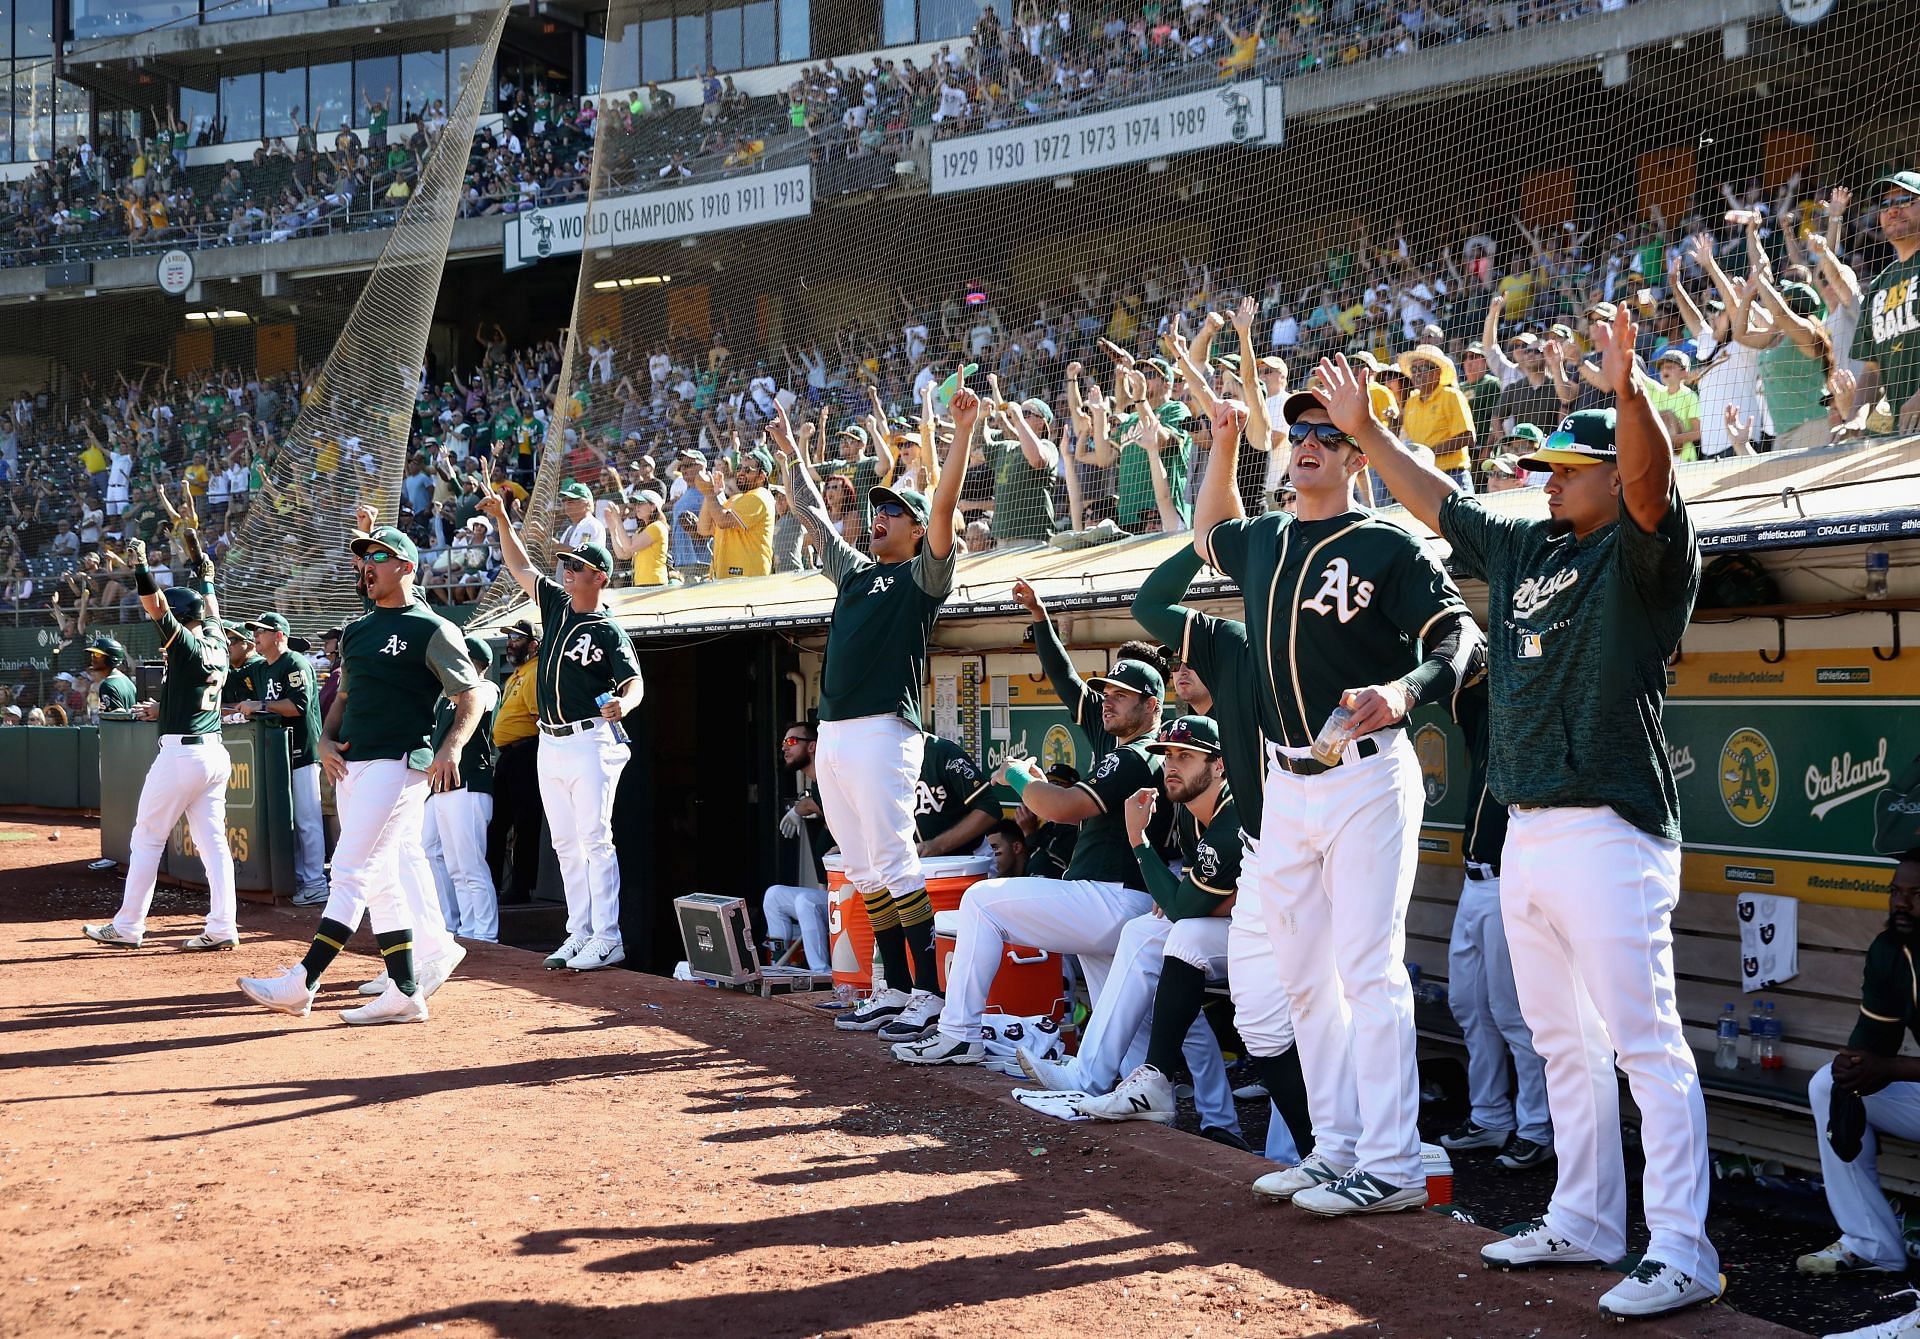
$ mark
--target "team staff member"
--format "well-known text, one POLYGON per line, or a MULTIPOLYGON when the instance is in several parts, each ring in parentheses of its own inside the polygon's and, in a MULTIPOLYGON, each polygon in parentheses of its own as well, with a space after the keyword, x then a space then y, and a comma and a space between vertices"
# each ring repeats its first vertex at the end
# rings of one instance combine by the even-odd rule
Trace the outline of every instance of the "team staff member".
POLYGON ((211 560, 200 559, 196 590, 179 586, 161 592, 148 565, 144 542, 130 538, 125 547, 143 609, 157 625, 166 669, 158 700, 138 705, 139 718, 159 723, 159 750, 143 781, 132 834, 122 906, 112 922, 83 926, 85 936, 103 945, 132 949, 142 945, 159 865, 172 830, 183 813, 205 869, 209 892, 209 911, 203 932, 182 942, 191 951, 230 950, 238 943, 235 879, 225 822, 225 792, 232 764, 221 740, 220 694, 227 667, 218 633, 219 621, 211 560))
POLYGON ((1242 892, 1258 900, 1294 1026, 1313 1122, 1315 1152, 1296 1167, 1261 1178, 1255 1192, 1326 1216, 1422 1208, 1428 1199, 1419 1146, 1412 989, 1402 960, 1424 800, 1419 764, 1402 724, 1420 700, 1450 698, 1478 635, 1451 580, 1419 540, 1355 505, 1352 482, 1367 467, 1367 454, 1352 435, 1335 427, 1315 393, 1299 391, 1285 401, 1297 511, 1245 519, 1234 487, 1238 433, 1216 443, 1196 511, 1195 550, 1240 584, 1256 667, 1257 707, 1269 754, 1260 837, 1242 875, 1242 892), (1337 706, 1351 711, 1349 739, 1331 766, 1314 758, 1310 746, 1337 706))
MULTIPOLYGON (((461 754, 458 784, 428 796, 423 825, 423 847, 448 930, 457 936, 488 942, 498 941, 498 916, 495 888, 485 857, 487 827, 493 811, 494 749, 491 736, 492 717, 499 690, 486 676, 492 657, 489 646, 471 635, 463 641, 480 681, 473 692, 479 695, 481 718, 461 754)), ((458 711, 457 702, 443 693, 436 703, 431 744, 437 751, 449 734, 458 711)))
POLYGON ((224 625, 228 663, 228 672, 222 689, 221 704, 223 708, 230 708, 243 700, 257 699, 259 691, 254 681, 254 674, 265 662, 255 649, 251 634, 242 623, 229 623, 224 625))
POLYGON ((129 660, 125 647, 111 636, 100 635, 88 646, 86 671, 89 682, 88 716, 97 723, 99 713, 109 711, 132 711, 136 706, 138 695, 137 687, 123 671, 129 660))
POLYGON ((560 581, 539 575, 506 515, 504 499, 488 490, 479 504, 499 525, 505 566, 525 592, 539 603, 543 632, 536 683, 540 738, 537 757, 540 790, 562 876, 568 911, 566 940, 544 962, 549 969, 598 970, 625 961, 620 914, 620 870, 611 832, 612 811, 619 778, 631 754, 620 721, 639 707, 644 688, 629 636, 609 616, 601 597, 614 565, 610 553, 599 543, 557 550, 560 581))
POLYGON ((255 695, 233 703, 234 710, 248 717, 263 713, 288 730, 295 836, 296 892, 292 900, 296 906, 324 905, 329 894, 325 871, 325 842, 319 783, 318 746, 321 724, 316 677, 311 662, 288 646, 290 626, 285 616, 272 611, 248 622, 259 663, 249 668, 249 684, 255 695))
POLYGON ((775 443, 792 457, 786 483, 793 511, 808 531, 825 576, 838 588, 823 667, 816 756, 820 795, 828 825, 839 842, 849 881, 864 899, 888 986, 835 1024, 843 1030, 874 1031, 897 1019, 907 1027, 924 1027, 942 1008, 935 972, 931 913, 916 847, 915 796, 925 750, 920 698, 932 627, 952 589, 958 550, 954 540, 954 512, 980 410, 980 398, 961 381, 950 400, 955 433, 931 501, 915 490, 872 487, 871 559, 846 542, 829 518, 804 443, 796 441, 783 406, 771 430, 775 443))
POLYGON ((799 778, 802 791, 778 825, 783 835, 799 838, 806 849, 805 858, 815 882, 809 886, 775 884, 764 891, 762 907, 775 962, 780 960, 796 937, 801 940, 809 970, 826 972, 831 966, 831 944, 829 930, 829 901, 822 858, 832 850, 834 842, 823 820, 816 795, 816 766, 817 728, 810 720, 791 723, 783 735, 781 749, 783 766, 799 778))
POLYGON ((353 934, 363 914, 370 917, 385 968, 381 992, 366 1005, 342 1012, 342 1021, 358 1025, 425 1021, 429 1017, 426 982, 415 977, 413 915, 406 886, 428 793, 458 785, 460 754, 480 720, 479 680, 457 630, 415 599, 419 551, 399 529, 382 527, 352 539, 350 548, 363 565, 358 580, 370 606, 342 632, 339 687, 324 721, 319 745, 320 761, 335 783, 340 825, 330 895, 311 946, 301 962, 272 977, 239 979, 241 991, 265 1007, 301 1018, 309 1013, 321 977, 353 934), (455 721, 438 749, 430 748, 435 703, 442 692, 456 700, 455 721))
POLYGON ((1522 1010, 1543 1060, 1559 1161, 1559 1180, 1544 1218, 1524 1233, 1483 1248, 1483 1259, 1504 1266, 1616 1260, 1625 1249, 1626 1196, 1614 1062, 1625 1072, 1642 1119, 1649 1246, 1638 1267, 1600 1299, 1602 1313, 1618 1317, 1656 1315, 1717 1297, 1724 1286, 1705 1226, 1709 1188, 1707 1132, 1699 1081, 1677 1008, 1670 915, 1679 896, 1680 828, 1676 787, 1659 723, 1669 660, 1687 624, 1701 577, 1697 536, 1675 484, 1670 442, 1633 368, 1637 322, 1624 306, 1595 331, 1615 409, 1574 412, 1522 466, 1549 472, 1547 521, 1504 520, 1409 458, 1365 411, 1365 380, 1344 364, 1322 364, 1333 421, 1381 455, 1382 474, 1398 500, 1447 539, 1461 568, 1489 582, 1490 788, 1513 806, 1502 863, 1502 911, 1522 1010))
POLYGON ((766 576, 772 572, 775 505, 767 484, 772 467, 771 457, 761 448, 743 454, 730 479, 721 463, 710 473, 702 469, 693 480, 705 497, 697 524, 700 536, 713 539, 711 578, 766 576))
POLYGON ((1030 613, 1035 648, 1055 692, 1085 734, 1097 759, 1088 780, 1069 790, 1047 783, 1031 758, 1004 763, 1006 780, 1026 805, 1044 819, 1081 825, 1072 861, 1060 880, 1028 878, 985 880, 970 887, 959 909, 955 949, 948 974, 949 994, 933 1036, 893 1046, 894 1058, 913 1064, 979 1064, 984 1057, 981 1024, 987 994, 1008 942, 1078 956, 1096 1011, 1126 924, 1154 909, 1120 815, 1123 803, 1142 787, 1160 788, 1161 763, 1145 750, 1158 728, 1164 684, 1158 668, 1140 659, 1118 658, 1108 675, 1082 681, 1042 604, 1028 582, 1018 581, 1012 597, 1030 613))
POLYGON ((505 634, 505 659, 513 667, 505 681, 494 718, 493 737, 496 753, 494 816, 489 835, 489 866, 500 871, 506 890, 500 901, 525 902, 531 898, 538 882, 543 816, 537 769, 538 707, 536 686, 540 635, 524 617, 507 627, 505 634))

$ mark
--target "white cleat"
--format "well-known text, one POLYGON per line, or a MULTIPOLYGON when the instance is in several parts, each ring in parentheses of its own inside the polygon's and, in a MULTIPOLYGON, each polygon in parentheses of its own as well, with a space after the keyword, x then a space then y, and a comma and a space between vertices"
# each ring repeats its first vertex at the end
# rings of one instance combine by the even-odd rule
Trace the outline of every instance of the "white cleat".
POLYGON ((984 1045, 977 1041, 955 1041, 936 1032, 924 1040, 894 1044, 890 1050, 895 1059, 905 1063, 924 1065, 978 1065, 984 1060, 984 1045))
POLYGON ((1884 1296, 1883 1301, 1903 1297, 1915 1298, 1915 1309, 1905 1315, 1852 1330, 1827 1336, 1826 1339, 1915 1339, 1920 1336, 1920 1291, 1909 1288, 1884 1296))
POLYGON ((1316 1153, 1311 1155, 1295 1166, 1266 1174, 1255 1181, 1252 1188, 1257 1198, 1291 1203, 1295 1195, 1304 1190, 1334 1181, 1345 1175, 1351 1168, 1335 1166, 1316 1153))
POLYGON ((1047 1059, 1023 1047, 1016 1047, 1015 1058, 1019 1068, 1028 1079, 1045 1089, 1056 1092, 1081 1091, 1083 1087, 1079 1080, 1076 1068, 1071 1062, 1058 1062, 1047 1059))
POLYGON ((544 966, 549 970, 560 970, 569 966, 571 959, 587 946, 590 938, 584 934, 570 934, 557 949, 544 960, 544 966))
POLYGON ((449 953, 421 967, 417 974, 419 991, 423 998, 431 998, 465 959, 468 950, 455 943, 449 953))
POLYGON ((1390 1212, 1423 1208, 1428 1204, 1428 1191, 1424 1179, 1416 1186, 1398 1186, 1357 1168, 1334 1181, 1302 1190, 1291 1200, 1295 1207, 1327 1217, 1390 1212))
POLYGON ((237 986, 253 1001, 270 1009, 298 1017, 307 1017, 317 991, 307 985, 305 967, 295 964, 276 976, 259 978, 238 977, 237 986))
POLYGON ((354 1025, 368 1025, 427 1021, 430 1016, 424 993, 417 987, 412 995, 404 994, 391 980, 381 995, 368 1004, 342 1012, 341 1021, 354 1025))
POLYGON ((1540 1219, 1535 1219, 1519 1233, 1488 1244, 1482 1248, 1480 1255, 1485 1267, 1507 1270, 1567 1264, 1605 1263, 1596 1256, 1564 1238, 1554 1236, 1540 1219))
POLYGON ((1700 1279, 1677 1271, 1657 1260, 1644 1257, 1627 1277, 1600 1298, 1599 1307, 1602 1314, 1620 1320, 1644 1318, 1667 1314, 1693 1305, 1716 1302, 1725 1288, 1724 1275, 1716 1275, 1712 1280, 1700 1279))
POLYGON ((900 1013, 879 1028, 878 1033, 880 1040, 891 1043, 920 1041, 937 1030, 945 999, 928 991, 915 989, 908 997, 906 1005, 900 1013))
POLYGON ((565 965, 574 972, 590 972, 613 966, 625 961, 624 947, 621 943, 598 938, 590 939, 565 965))
POLYGON ((1111 1093, 1087 1098, 1074 1104, 1077 1113, 1105 1121, 1143 1120, 1163 1124, 1172 1124, 1177 1116, 1173 1086, 1163 1073, 1153 1066, 1142 1064, 1134 1069, 1111 1093))
POLYGON ((389 974, 384 971, 376 977, 363 983, 356 988, 359 995, 369 997, 377 997, 385 991, 391 979, 389 974))
POLYGON ((143 940, 123 935, 112 923, 83 925, 82 930, 84 935, 96 943, 110 947, 126 949, 136 949, 141 947, 143 940))

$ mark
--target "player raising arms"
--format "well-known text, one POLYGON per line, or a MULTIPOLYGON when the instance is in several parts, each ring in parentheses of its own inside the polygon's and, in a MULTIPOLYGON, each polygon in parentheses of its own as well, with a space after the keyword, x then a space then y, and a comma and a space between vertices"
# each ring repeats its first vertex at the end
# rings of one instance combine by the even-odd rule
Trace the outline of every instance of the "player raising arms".
POLYGON ((1489 584, 1490 789, 1512 805, 1502 869, 1501 904, 1520 1006, 1542 1059, 1559 1158, 1558 1183, 1545 1216, 1525 1232, 1482 1249, 1487 1264, 1507 1267, 1615 1260, 1625 1251, 1626 1192, 1614 1064, 1616 1055, 1641 1115, 1649 1244, 1639 1266, 1599 1300, 1602 1313, 1618 1317, 1656 1315, 1717 1297, 1724 1286, 1705 1226, 1709 1189, 1707 1131, 1700 1085, 1677 1007, 1671 916, 1679 895, 1680 833, 1677 792, 1660 725, 1668 661, 1686 628, 1701 577, 1697 537, 1675 483, 1669 437, 1633 370, 1637 323, 1625 305, 1595 332, 1615 409, 1574 412, 1522 466, 1548 472, 1549 520, 1527 521, 1498 516, 1403 450, 1368 412, 1367 378, 1341 361, 1320 367, 1334 423, 1363 444, 1395 499, 1449 541, 1457 563, 1489 584))
POLYGON ((916 848, 915 785, 922 769, 924 744, 921 695, 932 628, 952 588, 957 555, 954 513, 980 411, 980 400, 961 378, 949 402, 954 434, 931 499, 911 489, 872 488, 871 560, 842 539, 830 520, 806 451, 781 408, 769 435, 792 459, 786 482, 792 510, 807 530, 822 561, 822 571, 838 588, 824 660, 815 763, 826 823, 839 841, 849 880, 862 896, 883 961, 887 987, 835 1025, 852 1031, 877 1031, 894 1021, 917 1036, 937 1020, 944 1002, 936 988, 931 909, 916 848))

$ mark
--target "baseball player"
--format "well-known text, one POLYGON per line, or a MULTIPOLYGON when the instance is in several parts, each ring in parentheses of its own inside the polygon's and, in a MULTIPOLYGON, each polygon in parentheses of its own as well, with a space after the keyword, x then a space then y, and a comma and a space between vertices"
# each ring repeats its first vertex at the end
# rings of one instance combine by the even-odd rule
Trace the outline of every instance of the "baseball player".
POLYGON ((1402 959, 1424 799, 1419 764, 1402 724, 1420 700, 1450 698, 1478 635, 1452 581, 1417 538, 1358 507, 1352 488, 1367 459, 1353 435, 1336 428, 1316 395, 1303 391, 1285 401, 1298 509, 1245 520, 1236 488, 1239 405, 1215 404, 1216 443, 1196 509, 1195 550, 1240 585, 1256 671, 1256 705, 1269 756, 1260 836, 1243 869, 1241 891, 1258 901, 1291 1014, 1313 1122, 1315 1150, 1297 1166, 1259 1178, 1255 1193, 1328 1216, 1423 1207, 1428 1199, 1419 1146, 1412 987, 1402 959), (1337 708, 1351 714, 1332 762, 1316 759, 1311 746, 1337 708))
POLYGON ((1554 1159, 1544 1066, 1520 1007, 1500 907, 1501 858, 1508 825, 1507 811, 1488 791, 1488 688, 1483 664, 1477 655, 1472 680, 1455 695, 1454 713, 1466 737, 1470 761, 1468 818, 1463 840, 1465 876, 1451 934, 1448 959, 1448 1004, 1461 1028, 1468 1050, 1469 1118, 1439 1141, 1448 1150, 1499 1149, 1496 1165, 1509 1170, 1529 1170, 1554 1159), (1517 1079, 1517 1099, 1509 1093, 1508 1056, 1517 1079))
MULTIPOLYGON (((486 833, 492 813, 495 757, 492 739, 493 714, 499 688, 485 677, 493 659, 489 645, 470 635, 463 641, 480 681, 472 691, 480 696, 480 721, 461 754, 458 784, 427 797, 422 832, 423 849, 449 931, 461 937, 489 942, 498 941, 498 913, 495 887, 486 859, 486 833)), ((443 694, 436 703, 431 746, 437 750, 450 732, 458 710, 455 700, 443 694)))
MULTIPOLYGON (((385 967, 379 993, 366 1005, 342 1012, 342 1021, 357 1025, 426 1021, 429 980, 415 976, 414 940, 421 826, 427 794, 459 785, 459 759, 481 716, 480 682, 457 629, 415 599, 419 554, 412 540, 395 527, 379 527, 350 541, 370 608, 346 627, 341 640, 341 676, 320 736, 319 755, 336 788, 340 833, 333 860, 331 889, 317 932, 303 960, 272 977, 238 979, 239 988, 259 1005, 300 1017, 308 1015, 322 975, 350 938, 364 913, 369 915, 385 967), (430 746, 436 701, 443 692, 455 700, 455 718, 437 750, 430 746)), ((440 981, 458 958, 441 958, 440 981)))
POLYGON ((540 635, 524 617, 505 629, 505 658, 511 666, 494 717, 493 738, 496 748, 494 825, 489 837, 489 863, 502 874, 501 902, 528 902, 537 883, 543 811, 539 791, 537 758, 538 742, 537 655, 540 635))
POLYGON ((842 1030, 875 1031, 897 1019, 903 1027, 923 1028, 942 1007, 935 971, 931 905, 927 899, 915 835, 916 780, 921 775, 924 747, 921 701, 931 629, 952 589, 958 547, 954 541, 955 508, 980 410, 979 396, 960 383, 951 398, 954 437, 931 501, 915 490, 872 486, 871 559, 843 540, 827 514, 813 466, 782 408, 769 431, 778 447, 792 458, 786 481, 792 513, 799 516, 837 593, 823 667, 816 756, 820 795, 828 826, 840 843, 849 881, 864 899, 888 985, 835 1023, 842 1030))
POLYGON ((230 709, 240 702, 249 699, 257 700, 259 691, 253 677, 265 661, 257 652, 249 629, 242 623, 230 622, 223 625, 228 661, 228 671, 222 688, 221 703, 223 709, 230 709))
POLYGON ((88 716, 96 724, 100 713, 108 711, 133 711, 139 698, 137 687, 124 671, 130 659, 124 646, 111 636, 99 635, 88 645, 86 671, 89 683, 88 716))
MULTIPOLYGON (((991 879, 972 885, 962 902, 946 1001, 935 1033, 920 1041, 895 1044, 892 1055, 913 1064, 978 1064, 985 1058, 980 1025, 987 994, 1007 942, 1078 955, 1096 1014, 1125 926, 1154 909, 1119 810, 1140 788, 1160 789, 1161 765, 1146 749, 1159 724, 1164 682, 1158 669, 1142 659, 1119 658, 1106 676, 1083 681, 1075 671, 1042 603, 1025 580, 1013 586, 1013 597, 1033 616, 1032 635, 1044 672, 1099 757, 1088 780, 1069 790, 1046 782, 1031 758, 1005 763, 1006 781, 1035 814, 1049 821, 1080 824, 1072 861, 1062 879, 991 879)), ((1170 815, 1155 834, 1161 846, 1170 815)))
POLYGON ((247 717, 262 714, 288 731, 295 835, 296 891, 291 901, 298 906, 324 905, 328 894, 318 752, 321 717, 318 707, 318 682, 311 662, 288 646, 290 626, 283 614, 268 612, 247 623, 259 661, 248 670, 248 682, 256 695, 231 703, 233 710, 247 717))
POLYGON ((568 912, 565 941, 544 961, 549 970, 595 971, 624 962, 619 862, 610 829, 619 777, 631 754, 621 720, 639 707, 644 689, 630 637, 612 620, 601 599, 614 564, 609 551, 599 542, 557 550, 560 581, 539 575, 507 517, 503 498, 487 489, 480 507, 498 523, 505 566, 525 592, 538 602, 543 628, 536 682, 540 737, 537 756, 540 791, 562 877, 568 912))
POLYGON ((1501 909, 1521 1008, 1544 1063, 1560 1175, 1546 1215, 1528 1231, 1483 1248, 1484 1261, 1504 1267, 1615 1260, 1625 1251, 1626 1200, 1615 1065, 1625 1071, 1641 1120, 1649 1244, 1639 1266, 1599 1300, 1602 1313, 1620 1318, 1656 1315, 1716 1298, 1725 1286, 1705 1226, 1710 1178, 1704 1103, 1677 1007, 1670 915, 1679 895, 1680 852, 1677 792, 1660 725, 1668 661, 1687 625, 1701 576, 1697 536, 1675 484, 1669 438, 1633 369, 1637 323, 1624 305, 1594 331, 1614 409, 1575 411, 1522 465, 1548 473, 1549 520, 1500 518, 1435 472, 1412 463, 1365 411, 1365 380, 1343 364, 1321 364, 1334 423, 1382 455, 1382 476, 1399 501, 1448 540, 1462 569, 1487 580, 1489 589, 1490 786, 1512 808, 1502 864, 1501 909))
POLYGON ((812 721, 796 721, 785 730, 781 745, 783 765, 799 777, 804 791, 784 815, 779 826, 783 835, 800 839, 807 848, 805 858, 816 882, 810 886, 775 884, 764 891, 762 909, 773 951, 772 960, 779 961, 796 937, 801 940, 809 970, 830 970, 829 899, 820 860, 834 847, 833 839, 822 818, 817 796, 816 764, 817 728, 812 721))
POLYGON ((143 608, 158 627, 166 670, 158 701, 141 703, 136 709, 141 718, 159 722, 159 750, 143 782, 131 839, 122 906, 111 923, 83 925, 83 934, 98 944, 121 948, 141 947, 160 862, 173 828, 183 813, 206 872, 210 910, 202 933, 182 941, 188 951, 230 951, 238 942, 235 878, 225 821, 225 792, 232 764, 221 740, 220 691, 226 673, 211 560, 199 557, 196 588, 171 587, 161 592, 148 565, 144 542, 133 538, 125 546, 143 608))
POLYGON ((1198 941, 1225 967, 1228 920, 1240 866, 1241 830, 1221 759, 1220 735, 1214 721, 1191 715, 1172 722, 1145 749, 1163 760, 1165 797, 1180 808, 1176 825, 1185 871, 1177 878, 1145 837, 1156 808, 1156 789, 1145 786, 1126 799, 1124 813, 1127 835, 1155 910, 1129 920, 1121 932, 1106 985, 1072 1062, 1051 1062, 1022 1047, 1015 1057, 1027 1075, 1053 1091, 1080 1090, 1097 1095, 1075 1104, 1075 1111, 1103 1119, 1173 1122, 1176 1112, 1172 1082, 1184 1047, 1204 1135, 1246 1151, 1218 1043, 1197 1010, 1184 1030, 1147 1049, 1145 1063, 1133 1067, 1115 1089, 1121 1067, 1151 1015, 1170 935, 1189 919, 1214 923, 1198 941))

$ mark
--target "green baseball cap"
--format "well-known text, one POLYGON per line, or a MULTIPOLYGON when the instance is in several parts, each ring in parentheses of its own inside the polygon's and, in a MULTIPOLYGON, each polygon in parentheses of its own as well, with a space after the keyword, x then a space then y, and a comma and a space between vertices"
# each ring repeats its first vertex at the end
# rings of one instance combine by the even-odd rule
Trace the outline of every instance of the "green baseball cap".
POLYGON ((277 612, 268 612, 248 621, 245 625, 249 630, 270 630, 285 634, 290 633, 290 625, 285 616, 277 612))
POLYGON ((1920 171, 1904 170, 1889 173, 1875 179, 1873 185, 1888 184, 1893 185, 1916 196, 1920 196, 1920 171))
POLYGON ((1522 467, 1531 470, 1549 471, 1557 464, 1577 464, 1614 463, 1617 459, 1615 410, 1610 408, 1578 411, 1564 418, 1556 431, 1547 437, 1543 445, 1518 462, 1522 467))
POLYGON ((350 544, 351 551, 357 556, 366 557, 370 550, 378 549, 386 551, 402 561, 412 564, 418 563, 418 549, 412 539, 395 527, 386 526, 377 528, 369 534, 355 537, 350 544))
POLYGON ((246 625, 238 622, 226 621, 221 625, 228 642, 237 641, 250 643, 251 639, 249 631, 246 625))
POLYGON ((558 496, 564 499, 574 499, 590 502, 594 499, 591 490, 584 484, 572 479, 568 479, 559 487, 558 496))
POLYGON ((1539 427, 1531 423, 1521 423, 1506 437, 1507 441, 1526 441, 1533 449, 1543 446, 1546 440, 1545 435, 1539 427))
POLYGON ((851 438, 865 445, 869 440, 869 436, 865 428, 857 424, 853 424, 840 429, 837 435, 844 438, 851 438))
POLYGON ((1171 365, 1163 358, 1154 356, 1140 360, 1136 366, 1143 372, 1151 372, 1165 381, 1171 381, 1172 377, 1171 365))
POLYGON ((894 489, 882 486, 871 488, 868 502, 875 508, 886 502, 893 502, 902 506, 917 524, 926 525, 930 515, 930 505, 923 493, 910 489, 894 489))
POLYGON ((741 467, 751 466, 757 468, 762 474, 771 474, 773 466, 772 456, 763 448, 755 448, 741 454, 739 463, 741 467))
POLYGON ((1131 659, 1117 660, 1107 675, 1094 677, 1087 680, 1090 685, 1103 689, 1110 685, 1157 700, 1164 696, 1164 680, 1157 669, 1143 661, 1131 659))
POLYGON ((484 671, 491 666, 493 655, 490 645, 476 636, 468 635, 463 639, 470 658, 478 669, 484 671))
POLYGON ((1804 318, 1817 319, 1822 314, 1824 305, 1818 294, 1810 285, 1796 281, 1783 283, 1779 290, 1786 307, 1795 314, 1804 318))
POLYGON ((608 575, 613 573, 613 560, 608 550, 602 545, 590 542, 581 545, 556 549, 556 557, 571 557, 608 575))
POLYGON ((1051 426, 1055 421, 1055 415, 1052 409, 1043 399, 1036 397, 1031 397, 1019 403, 1020 412, 1037 416, 1051 426))
POLYGON ((1190 715, 1176 719, 1165 726, 1156 740, 1146 745, 1146 751, 1153 753, 1165 753, 1178 749, 1218 755, 1222 752, 1217 723, 1206 716, 1190 715))

